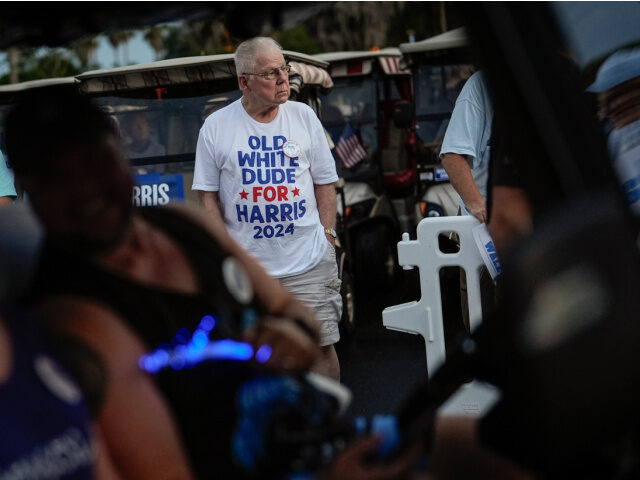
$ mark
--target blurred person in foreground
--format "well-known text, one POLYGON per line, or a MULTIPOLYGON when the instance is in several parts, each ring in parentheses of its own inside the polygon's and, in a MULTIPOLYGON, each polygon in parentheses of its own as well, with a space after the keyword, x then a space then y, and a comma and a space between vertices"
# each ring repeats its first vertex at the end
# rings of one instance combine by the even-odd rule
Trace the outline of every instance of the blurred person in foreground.
MULTIPOLYGON (((74 334, 96 351, 104 363, 109 381, 99 423, 115 462, 128 478, 154 478, 174 473, 177 478, 187 478, 188 462, 180 447, 178 429, 150 377, 137 367, 140 355, 171 339, 181 327, 193 331, 204 316, 216 314, 220 309, 219 300, 234 293, 222 278, 220 263, 231 257, 232 273, 241 277, 239 288, 256 292, 252 302, 273 317, 257 323, 246 335, 256 348, 268 343, 274 351, 266 364, 289 371, 302 371, 317 357, 317 330, 310 313, 269 276, 228 236, 223 226, 185 206, 136 210, 132 206, 132 182, 111 121, 85 98, 75 95, 48 96, 44 93, 24 97, 6 117, 6 144, 17 178, 28 193, 34 210, 46 228, 46 240, 29 297, 55 328, 74 334)), ((163 393, 168 399, 185 393, 168 386, 163 393)), ((197 423, 198 418, 179 418, 179 422, 197 423)), ((182 412, 187 417, 195 417, 202 412, 182 412)))
POLYGON ((321 330, 321 355, 312 370, 339 381, 339 362, 333 345, 339 341, 338 323, 342 313, 342 305, 335 249, 337 204, 334 182, 338 180, 335 164, 322 125, 313 110, 305 104, 288 100, 290 92, 288 73, 290 68, 286 63, 280 45, 270 38, 258 37, 244 42, 237 47, 235 57, 238 84, 242 92, 242 98, 208 116, 200 132, 196 153, 193 188, 199 193, 200 202, 212 217, 223 220, 233 238, 262 264, 269 274, 279 279, 283 286, 314 311, 321 330))
POLYGON ((597 94, 599 117, 604 124, 610 156, 632 213, 636 218, 640 220, 640 47, 618 50, 609 56, 599 68, 595 81, 587 90, 597 94))
MULTIPOLYGON (((132 182, 111 121, 86 98, 74 94, 50 96, 44 92, 23 97, 9 113, 6 125, 7 145, 19 180, 29 194, 34 210, 45 226, 46 239, 27 299, 52 328, 77 339, 94 351, 104 370, 104 400, 97 414, 99 433, 117 472, 125 478, 243 478, 230 463, 230 430, 236 425, 237 403, 234 387, 257 372, 270 379, 268 371, 290 373, 292 382, 316 360, 318 332, 311 313, 272 278, 230 238, 216 219, 184 206, 137 209, 132 208, 132 182), (209 370, 171 368, 153 377, 143 369, 140 360, 153 349, 185 329, 193 333, 207 316, 222 312, 233 297, 251 305, 262 314, 244 336, 257 353, 267 344, 272 352, 267 359, 241 363, 238 369, 223 363, 209 363, 209 370)), ((320 473, 327 478, 353 478, 374 479, 397 478, 410 470, 419 448, 415 447, 391 465, 371 464, 366 460, 375 453, 380 441, 374 436, 365 436, 341 453, 320 473)))
POLYGON ((119 478, 110 462, 105 449, 101 447, 98 436, 91 418, 88 403, 95 409, 99 400, 99 392, 87 392, 65 368, 68 364, 77 371, 78 363, 91 363, 91 357, 79 356, 86 352, 73 342, 67 342, 44 330, 35 316, 8 304, 2 304, 0 308, 0 425, 2 433, 0 437, 0 478, 48 478, 86 480, 119 478), (93 398, 87 403, 86 393, 93 398), (76 363, 66 363, 60 359, 76 363))

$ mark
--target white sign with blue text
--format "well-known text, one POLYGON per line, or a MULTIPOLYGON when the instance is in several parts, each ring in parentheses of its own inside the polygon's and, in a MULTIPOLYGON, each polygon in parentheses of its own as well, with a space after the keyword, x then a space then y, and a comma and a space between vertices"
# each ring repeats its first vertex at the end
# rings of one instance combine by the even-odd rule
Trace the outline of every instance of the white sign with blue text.
POLYGON ((185 202, 183 178, 181 174, 163 175, 157 173, 147 174, 134 176, 135 185, 133 189, 133 197, 132 201, 135 206, 150 206, 165 205, 171 202, 185 202))
POLYGON ((493 280, 502 272, 502 270, 495 246, 485 223, 481 223, 472 229, 473 236, 484 262, 493 280))

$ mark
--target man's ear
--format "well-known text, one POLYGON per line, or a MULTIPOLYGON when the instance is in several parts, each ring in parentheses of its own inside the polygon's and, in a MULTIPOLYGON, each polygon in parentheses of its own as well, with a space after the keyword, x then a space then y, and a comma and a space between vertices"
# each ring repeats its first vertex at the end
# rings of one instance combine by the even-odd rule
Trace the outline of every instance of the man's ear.
POLYGON ((238 79, 240 87, 242 90, 247 89, 247 90, 249 89, 248 84, 248 80, 246 76, 239 76, 238 79))

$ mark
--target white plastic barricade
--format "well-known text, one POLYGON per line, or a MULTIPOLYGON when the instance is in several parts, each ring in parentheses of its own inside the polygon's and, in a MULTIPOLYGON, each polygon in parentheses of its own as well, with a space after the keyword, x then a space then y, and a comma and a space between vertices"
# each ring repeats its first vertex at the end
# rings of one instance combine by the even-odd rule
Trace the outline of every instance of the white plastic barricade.
POLYGON ((383 312, 383 323, 386 328, 422 335, 426 345, 427 367, 429 376, 445 361, 445 344, 439 273, 442 267, 457 266, 464 268, 466 274, 470 325, 473 330, 482 320, 479 274, 479 269, 484 263, 473 238, 472 229, 480 223, 473 216, 456 216, 454 217, 431 217, 423 219, 417 226, 417 240, 410 240, 407 233, 403 233, 403 240, 398 243, 398 254, 399 264, 405 267, 419 267, 421 294, 420 300, 386 308, 383 312), (438 240, 439 233, 456 232, 460 241, 460 250, 455 253, 444 253, 440 250, 438 240))
MULTIPOLYGON (((409 233, 403 233, 403 240, 398 243, 398 254, 399 264, 406 268, 419 267, 421 294, 420 300, 386 308, 383 312, 383 323, 386 328, 422 335, 425 341, 427 362, 427 372, 430 377, 446 359, 444 331, 439 272, 443 267, 452 266, 463 267, 466 273, 470 324, 473 331, 482 321, 482 312, 480 288, 480 268, 484 263, 479 249, 474 239, 473 229, 480 224, 473 216, 457 216, 455 217, 432 217, 423 219, 417 226, 417 240, 409 240, 409 233), (439 249, 438 235, 452 231, 458 235, 460 243, 459 251, 455 253, 444 253, 439 249)), ((500 395, 498 390, 491 385, 476 381, 462 386, 438 411, 445 415, 482 415, 497 401, 500 395)))

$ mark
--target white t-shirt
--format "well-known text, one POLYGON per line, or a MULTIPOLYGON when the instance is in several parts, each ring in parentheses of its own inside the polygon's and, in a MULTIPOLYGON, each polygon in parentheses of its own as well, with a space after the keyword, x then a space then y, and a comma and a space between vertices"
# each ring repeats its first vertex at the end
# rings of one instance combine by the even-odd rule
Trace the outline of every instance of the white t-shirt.
MULTIPOLYGON (((492 102, 481 72, 475 72, 467 81, 457 99, 443 142, 440 153, 440 159, 446 153, 454 153, 466 156, 470 162, 472 176, 483 198, 487 199, 487 185, 490 154, 490 144, 493 116, 493 109, 492 102)), ((464 214, 469 214, 461 198, 459 197, 460 205, 464 214)))
POLYGON ((329 245, 319 218, 313 184, 323 185, 335 182, 338 178, 335 165, 321 123, 311 108, 303 103, 289 101, 281 105, 275 119, 268 123, 260 123, 247 114, 239 99, 226 107, 215 112, 206 119, 200 131, 196 152, 196 158, 192 190, 219 191, 225 223, 234 239, 258 260, 273 277, 284 277, 304 273, 319 263, 329 245))

